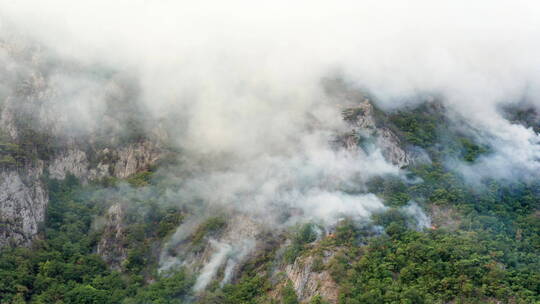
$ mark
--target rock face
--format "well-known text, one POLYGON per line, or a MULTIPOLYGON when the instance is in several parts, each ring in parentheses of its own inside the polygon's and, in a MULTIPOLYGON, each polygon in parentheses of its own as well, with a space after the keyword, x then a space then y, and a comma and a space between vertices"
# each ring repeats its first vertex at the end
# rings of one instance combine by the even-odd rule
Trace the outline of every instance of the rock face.
POLYGON ((72 174, 83 181, 94 180, 109 176, 114 176, 118 178, 125 178, 146 168, 157 161, 162 155, 162 151, 156 143, 147 140, 136 143, 132 143, 115 149, 105 148, 95 152, 95 160, 91 160, 86 152, 76 147, 71 148, 62 152, 49 164, 48 169, 51 178, 60 179, 64 179, 67 174, 72 174))
MULTIPOLYGON (((312 255, 308 257, 297 259, 294 264, 286 266, 285 271, 287 278, 291 281, 297 295, 298 299, 301 303, 307 303, 315 296, 319 295, 325 300, 330 303, 338 303, 338 287, 332 278, 329 272, 325 270, 321 271, 315 271, 315 259, 312 255)), ((322 260, 327 260, 332 256, 329 254, 322 260)))
POLYGON ((227 224, 223 229, 205 236, 202 240, 193 242, 191 237, 203 222, 193 222, 187 221, 181 225, 165 245, 160 258, 161 270, 166 270, 174 266, 181 259, 182 265, 194 272, 199 272, 194 288, 197 291, 203 290, 212 280, 219 280, 221 285, 228 283, 234 278, 242 265, 249 257, 249 253, 257 251, 257 236, 261 229, 260 225, 248 216, 236 213, 227 215, 227 224))
POLYGON ((371 149, 375 147, 381 150, 382 155, 390 162, 397 166, 402 167, 409 165, 411 161, 409 154, 403 149, 400 140, 397 135, 388 128, 378 124, 376 120, 373 106, 368 99, 364 99, 360 104, 347 108, 342 112, 344 120, 354 129, 341 140, 348 149, 358 149, 359 146, 365 149, 371 149))
POLYGON ((93 93, 97 94, 104 91, 98 102, 103 108, 100 114, 86 120, 81 115, 89 113, 92 109, 80 109, 74 94, 60 85, 63 73, 74 73, 84 81, 93 81, 96 77, 89 77, 83 68, 74 68, 62 62, 57 62, 41 53, 40 48, 17 41, 5 42, 0 38, 0 71, 2 75, 13 75, 2 84, 6 98, 0 100, 0 248, 9 243, 15 245, 29 245, 38 232, 38 228, 45 218, 45 212, 48 201, 48 194, 42 178, 47 173, 49 178, 62 180, 71 173, 83 182, 109 177, 125 178, 154 164, 163 154, 157 142, 149 140, 140 134, 137 109, 128 93, 131 88, 122 86, 122 82, 112 78, 104 78, 91 83, 100 88, 93 93), (108 109, 108 98, 113 98, 123 106, 108 109), (16 152, 4 150, 4 147, 15 147, 16 152), (13 153, 17 153, 18 160, 13 159, 13 153))
POLYGON ((15 170, 6 170, 0 172, 0 247, 10 244, 17 245, 29 245, 34 237, 38 232, 39 225, 43 222, 48 199, 46 188, 40 178, 42 171, 42 165, 35 168, 28 168, 23 174, 15 170))
POLYGON ((47 164, 40 160, 25 169, 4 169, 0 173, 0 248, 10 242, 16 245, 29 245, 34 236, 38 233, 38 225, 43 222, 48 201, 48 194, 45 185, 41 179, 46 167, 49 172, 49 177, 62 180, 68 174, 72 174, 84 182, 110 176, 125 178, 142 170, 146 169, 160 159, 162 152, 155 143, 147 141, 137 144, 131 144, 113 151, 106 149, 98 152, 103 155, 112 155, 114 159, 104 158, 96 164, 91 164, 85 152, 79 149, 71 149, 61 153, 47 164))
POLYGON ((111 206, 107 212, 105 226, 103 234, 97 247, 97 252, 112 269, 120 270, 122 262, 127 258, 127 249, 123 244, 125 239, 124 234, 125 233, 123 221, 124 215, 124 210, 121 204, 118 203, 111 206))
POLYGON ((145 168, 154 163, 161 158, 163 154, 162 151, 155 142, 148 141, 144 141, 139 143, 129 145, 113 151, 104 151, 101 153, 111 153, 117 160, 114 166, 113 175, 119 178, 125 178, 145 168))

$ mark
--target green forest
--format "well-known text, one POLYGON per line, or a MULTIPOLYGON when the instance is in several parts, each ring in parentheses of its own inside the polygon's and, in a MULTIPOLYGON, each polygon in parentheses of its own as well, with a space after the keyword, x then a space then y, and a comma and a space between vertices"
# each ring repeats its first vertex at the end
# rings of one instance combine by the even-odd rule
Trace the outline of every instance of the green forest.
MULTIPOLYGON (((451 158, 473 163, 479 158, 490 153, 490 148, 476 143, 473 138, 452 129, 444 116, 425 105, 416 108, 393 112, 385 121, 409 144, 424 148, 432 162, 406 167, 409 180, 418 179, 422 182, 410 183, 392 176, 374 178, 368 182, 368 191, 383 199, 388 209, 373 216, 371 224, 362 223, 349 219, 341 221, 331 236, 317 237, 317 223, 306 223, 292 227, 282 234, 268 236, 268 244, 279 243, 284 239, 290 240, 282 254, 271 244, 243 266, 237 278, 221 287, 216 281, 200 294, 195 294, 192 288, 198 275, 181 266, 165 272, 159 272, 157 262, 159 257, 156 251, 184 220, 190 217, 190 212, 174 206, 165 206, 152 199, 135 202, 127 211, 125 248, 128 255, 120 269, 112 270, 95 251, 103 231, 93 225, 95 217, 104 214, 108 207, 95 193, 124 185, 137 188, 161 184, 153 169, 122 180, 110 179, 83 184, 71 175, 62 181, 47 179, 50 200, 44 225, 41 229, 40 240, 33 243, 31 247, 5 248, 0 252, 0 303, 223 303, 227 304, 258 303, 300 303, 290 282, 274 282, 270 270, 281 264, 291 264, 305 256, 315 257, 314 272, 327 270, 339 287, 339 303, 348 304, 373 303, 540 303, 540 185, 536 182, 484 180, 473 186, 445 163, 451 158), (433 228, 417 229, 412 218, 400 209, 413 200, 427 210, 443 210, 453 215, 453 223, 435 222, 433 228), (325 249, 336 252, 329 262, 321 262, 325 249), (278 298, 269 296, 278 284, 280 289, 278 298), (372 233, 375 226, 384 228, 384 232, 372 233)), ((194 248, 210 234, 218 235, 227 225, 226 219, 218 215, 200 224, 190 239, 194 248)), ((2 162, 9 162, 20 154, 16 146, 7 145, 2 162)), ((308 303, 327 303, 323 297, 315 296, 308 303)))

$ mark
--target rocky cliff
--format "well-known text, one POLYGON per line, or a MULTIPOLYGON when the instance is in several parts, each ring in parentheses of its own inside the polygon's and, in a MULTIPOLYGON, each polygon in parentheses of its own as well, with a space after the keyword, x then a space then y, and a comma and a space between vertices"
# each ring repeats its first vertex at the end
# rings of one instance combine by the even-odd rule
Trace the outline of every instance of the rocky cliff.
POLYGON ((404 167, 410 164, 412 160, 410 156, 404 148, 402 143, 398 136, 390 129, 377 121, 373 104, 366 98, 356 105, 347 108, 342 111, 343 118, 352 128, 351 132, 342 139, 347 148, 352 149, 380 149, 384 157, 393 164, 400 167, 404 167))
POLYGON ((76 93, 62 92, 62 85, 54 71, 64 68, 63 73, 92 74, 83 67, 70 67, 70 63, 55 61, 42 53, 39 48, 24 43, 0 41, 1 69, 6 69, 2 75, 13 75, 0 95, 0 167, 0 247, 10 243, 17 245, 28 245, 38 232, 40 224, 44 221, 48 197, 45 178, 63 179, 70 173, 83 182, 109 177, 125 178, 154 164, 164 153, 155 137, 146 136, 133 127, 127 129, 126 124, 136 125, 141 123, 136 108, 130 99, 130 95, 124 93, 132 89, 123 87, 120 80, 113 78, 100 80, 104 87, 99 90, 110 90, 106 99, 116 98, 114 105, 123 104, 124 108, 117 111, 108 111, 105 107, 99 124, 76 123, 85 119, 77 116, 87 111, 65 111, 66 108, 78 106, 75 99, 72 104, 61 101, 61 99, 80 98, 76 93), (124 100, 118 100, 118 95, 122 96, 124 100))
POLYGON ((125 178, 146 168, 157 161, 162 155, 162 150, 156 143, 149 140, 146 140, 135 143, 131 143, 115 148, 104 148, 93 152, 92 158, 88 155, 89 153, 75 146, 71 147, 60 152, 47 166, 50 178, 60 179, 64 179, 67 174, 72 174, 83 181, 94 180, 110 176, 121 178, 125 178))
POLYGON ((38 232, 38 227, 44 220, 48 199, 47 189, 43 179, 47 171, 49 178, 64 179, 67 174, 72 174, 84 182, 109 177, 125 178, 135 173, 146 169, 160 159, 162 153, 156 144, 148 141, 130 144, 113 151, 109 149, 104 149, 98 152, 101 155, 110 155, 112 159, 106 158, 94 164, 90 163, 86 152, 77 148, 73 148, 66 150, 50 161, 37 160, 23 168, 4 168, 0 173, 0 228, 0 247, 10 242, 16 245, 28 245, 38 232))
POLYGON ((124 243, 125 239, 124 212, 123 206, 119 203, 111 205, 106 214, 106 221, 103 234, 97 247, 97 252, 112 269, 119 270, 121 269, 122 263, 127 257, 127 249, 124 243))
POLYGON ((318 261, 314 256, 309 256, 297 259, 292 265, 286 265, 285 272, 288 280, 290 280, 300 302, 303 303, 308 303, 314 296, 319 296, 329 303, 337 303, 339 290, 338 286, 331 276, 328 270, 321 269, 317 269, 317 263, 326 264, 333 255, 334 253, 330 251, 324 251, 324 258, 318 261))
POLYGON ((27 168, 24 173, 16 170, 4 170, 0 171, 0 247, 10 244, 17 245, 21 244, 25 245, 29 244, 37 233, 40 225, 44 220, 48 197, 46 187, 41 178, 43 171, 43 163, 41 162, 32 168, 27 168))
MULTIPOLYGON (((12 157, 14 161, 1 165, 0 178, 0 247, 7 244, 28 245, 35 239, 44 220, 48 201, 46 178, 62 180, 71 174, 84 183, 109 177, 126 178, 153 165, 164 156, 165 150, 160 143, 165 141, 160 134, 146 134, 136 127, 146 123, 137 109, 135 89, 123 83, 121 79, 112 77, 101 79, 99 84, 105 92, 103 108, 98 111, 101 115, 91 123, 84 123, 85 117, 76 117, 94 109, 62 111, 73 106, 59 101, 72 96, 63 91, 56 77, 43 68, 57 65, 57 69, 65 67, 41 57, 39 52, 3 44, 4 51, 17 65, 18 73, 13 87, 18 89, 9 92, 0 105, 0 139, 15 150, 1 151, 1 156, 12 157)), ((180 256, 184 266, 201 273, 195 285, 195 289, 203 290, 212 280, 219 280, 221 285, 232 281, 235 274, 248 257, 248 253, 257 250, 258 236, 264 230, 247 217, 236 215, 219 234, 205 236, 204 240, 195 241, 185 225, 178 229, 186 235, 173 235, 161 260, 162 268, 166 268, 172 263, 177 263, 180 256)), ((343 117, 351 131, 339 138, 340 144, 360 153, 371 153, 377 149, 390 162, 400 167, 407 166, 411 161, 398 136, 378 121, 373 104, 365 97, 351 93, 343 110, 343 117)), ((308 301, 317 294, 333 303, 337 301, 337 291, 328 271, 315 271, 313 257, 306 257, 283 269, 301 301, 308 301)), ((104 234, 98 244, 97 251, 112 268, 121 269, 128 250, 122 245, 125 241, 124 212, 122 205, 113 203, 105 216, 104 234)), ((77 76, 84 72, 84 67, 71 68, 69 72, 77 76)))

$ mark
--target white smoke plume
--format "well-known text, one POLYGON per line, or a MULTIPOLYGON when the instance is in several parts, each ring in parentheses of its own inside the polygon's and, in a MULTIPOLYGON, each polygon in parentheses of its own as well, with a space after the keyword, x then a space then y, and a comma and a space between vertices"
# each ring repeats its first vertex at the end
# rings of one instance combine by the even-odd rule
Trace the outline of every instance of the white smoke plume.
POLYGON ((412 201, 405 206, 401 208, 404 213, 412 217, 416 222, 416 228, 422 229, 431 227, 431 220, 429 217, 416 202, 412 201))
MULTIPOLYGON (((340 70, 352 80, 376 93, 383 107, 390 108, 402 105, 402 97, 421 92, 438 92, 444 94, 447 105, 466 117, 478 128, 490 131, 497 152, 488 168, 501 167, 501 160, 513 155, 508 146, 520 145, 529 154, 509 162, 524 168, 536 163, 536 135, 503 119, 497 109, 500 102, 511 102, 526 94, 538 106, 540 63, 540 41, 536 38, 540 31, 540 6, 534 1, 436 1, 418 0, 399 3, 392 1, 298 1, 293 4, 286 1, 267 3, 237 0, 218 3, 207 1, 77 1, 55 0, 44 3, 28 0, 1 2, 0 13, 3 28, 14 28, 63 56, 83 64, 98 63, 138 77, 147 107, 158 116, 175 111, 186 120, 184 127, 177 131, 179 143, 198 154, 224 152, 250 157, 257 154, 287 149, 293 134, 302 134, 307 112, 313 114, 324 127, 335 127, 335 114, 322 99, 318 81, 330 70, 340 70), (520 142, 507 138, 517 132, 520 142)), ((87 105, 75 104, 83 110, 76 113, 91 113, 88 108, 100 103, 94 98, 85 98, 87 105)), ((509 170, 494 170, 503 175, 509 170)))
POLYGON ((217 248, 217 249, 213 256, 211 257, 209 262, 202 268, 201 273, 198 277, 196 282, 194 286, 194 290, 197 291, 203 290, 213 278, 216 274, 220 266, 226 262, 227 256, 231 253, 232 249, 230 245, 225 243, 220 243, 216 241, 211 241, 211 245, 217 248))
MULTIPOLYGON (((105 0, 85 1, 61 0, 41 1, 0 1, 0 34, 15 32, 42 45, 57 56, 86 67, 103 67, 134 80, 139 92, 137 99, 147 108, 149 117, 167 119, 171 138, 184 155, 183 174, 174 197, 184 204, 203 201, 205 205, 242 211, 270 225, 295 223, 299 218, 321 220, 330 224, 344 214, 365 219, 374 211, 384 208, 383 202, 371 194, 362 193, 364 181, 373 176, 399 173, 399 169, 385 161, 378 150, 368 155, 330 148, 329 142, 334 135, 348 130, 340 116, 340 102, 326 96, 320 80, 329 75, 341 75, 356 86, 366 88, 377 96, 383 110, 404 106, 403 98, 426 92, 435 92, 444 96, 445 105, 465 119, 473 129, 484 131, 482 138, 494 151, 473 167, 463 166, 462 170, 472 176, 504 177, 537 174, 540 155, 538 135, 531 130, 508 122, 499 111, 501 104, 516 102, 526 93, 534 106, 540 107, 540 18, 540 5, 535 1, 464 1, 442 1, 414 0, 405 2, 365 0, 355 1, 251 1, 235 0, 217 3, 210 1, 105 0), (282 212, 298 208, 298 215, 282 220, 282 212)), ((81 117, 82 128, 98 120, 105 102, 114 92, 114 79, 95 75, 82 79, 63 73, 50 78, 50 85, 58 91, 57 105, 49 111, 63 115, 81 117), (104 83, 111 85, 113 92, 95 90, 104 83)), ((225 261, 231 245, 222 243, 196 284, 202 289, 225 261)), ((0 62, 10 65, 13 61, 4 53, 0 53, 0 62)), ((0 96, 9 95, 9 86, 0 86, 0 96)), ((408 211, 418 213, 412 204, 408 211)))
MULTIPOLYGON (((290 143, 296 140, 295 135, 304 134, 309 112, 324 129, 337 127, 336 109, 326 102, 318 81, 330 71, 340 70, 350 79, 375 93, 384 108, 401 106, 403 98, 421 92, 439 92, 445 96, 447 105, 466 117, 476 127, 489 131, 496 154, 492 164, 486 167, 497 167, 513 153, 506 147, 518 145, 529 153, 509 162, 525 168, 536 162, 536 135, 503 119, 498 111, 501 102, 511 102, 526 94, 538 106, 540 66, 538 35, 540 31, 540 6, 534 1, 410 1, 405 4, 392 1, 310 1, 262 3, 238 0, 216 3, 209 1, 78 1, 52 0, 46 4, 28 0, 1 2, 0 13, 3 28, 12 27, 65 57, 82 64, 98 63, 135 76, 139 81, 144 102, 157 117, 176 112, 184 121, 181 130, 176 130, 179 144, 197 154, 228 153, 248 158, 264 153, 291 152, 290 143), (508 136, 519 133, 519 143, 508 136)), ((93 111, 100 95, 84 89, 76 91, 89 92, 93 98, 82 96, 86 103, 75 100, 70 104, 81 109, 78 113, 99 115, 99 107, 93 111)), ((494 170, 502 174, 509 170, 494 170)))

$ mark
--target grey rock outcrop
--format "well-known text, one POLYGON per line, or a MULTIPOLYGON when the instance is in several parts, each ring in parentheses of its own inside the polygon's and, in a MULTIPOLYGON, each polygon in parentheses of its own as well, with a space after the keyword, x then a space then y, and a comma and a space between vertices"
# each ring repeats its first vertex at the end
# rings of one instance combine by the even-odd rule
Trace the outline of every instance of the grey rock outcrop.
POLYGON ((48 167, 50 177, 55 179, 59 179, 61 180, 65 178, 67 174, 72 174, 79 178, 88 178, 88 165, 88 159, 85 152, 77 149, 71 149, 69 150, 59 154, 60 155, 51 161, 48 167))
MULTIPOLYGON (((339 288, 327 270, 319 271, 314 271, 315 259, 312 255, 308 257, 297 259, 294 264, 288 265, 285 269, 286 276, 291 281, 297 295, 298 299, 301 303, 307 303, 315 296, 319 295, 325 300, 330 303, 338 303, 339 288)), ((325 261, 329 259, 330 255, 324 258, 325 261)))
POLYGON ((399 138, 393 131, 388 128, 377 123, 374 107, 368 99, 364 99, 360 104, 346 108, 342 112, 344 120, 352 127, 352 131, 341 140, 348 149, 357 149, 362 145, 362 141, 371 141, 371 145, 379 149, 386 160, 399 167, 403 167, 409 165, 412 161, 410 155, 405 151, 399 138))
MULTIPOLYGON (((10 242, 16 245, 29 245, 34 237, 38 232, 39 225, 44 221, 46 208, 48 203, 48 194, 45 185, 42 180, 44 162, 40 161, 35 166, 18 170, 12 169, 3 169, 0 173, 0 248, 10 242)), ((124 178, 150 166, 160 157, 158 150, 153 150, 151 144, 146 145, 125 147, 116 152, 119 156, 118 163, 114 164, 98 163, 95 168, 88 169, 88 160, 83 151, 73 150, 65 155, 54 159, 49 166, 50 176, 59 179, 64 179, 69 172, 84 181, 109 176, 124 178), (110 166, 114 168, 111 175, 110 166)))
POLYGON ((67 174, 71 174, 84 181, 93 180, 111 176, 119 178, 125 178, 131 175, 149 167, 162 157, 163 153, 158 144, 149 140, 145 140, 137 143, 133 143, 113 149, 107 148, 94 152, 95 156, 91 159, 86 151, 73 147, 59 153, 49 164, 48 169, 51 178, 60 179, 64 179, 67 174))
POLYGON ((277 285, 270 291, 268 295, 274 302, 279 303, 282 296, 283 288, 290 282, 298 299, 299 303, 310 303, 314 297, 319 297, 326 303, 334 304, 338 303, 339 295, 339 287, 332 277, 330 273, 324 266, 334 257, 336 252, 331 250, 324 250, 322 256, 316 255, 308 255, 297 258, 293 264, 282 265, 275 273, 273 280, 277 280, 277 285))
POLYGON ((106 214, 106 221, 103 234, 97 246, 97 252, 112 269, 120 270, 123 262, 127 257, 127 248, 125 245, 124 210, 120 203, 116 203, 109 208, 106 214))
MULTIPOLYGON (((83 182, 109 177, 125 178, 147 168, 157 161, 163 154, 157 141, 152 141, 143 136, 128 140, 122 139, 122 133, 126 128, 118 117, 106 117, 106 113, 122 115, 123 121, 136 121, 136 110, 130 102, 129 95, 122 101, 126 103, 125 107, 109 111, 102 110, 101 115, 95 115, 93 123, 78 123, 80 112, 65 110, 75 106, 69 100, 72 96, 70 92, 60 92, 62 87, 59 80, 62 73, 74 73, 86 81, 93 81, 96 76, 86 75, 85 67, 73 67, 70 63, 58 62, 49 55, 45 56, 40 48, 23 41, 5 41, 0 36, 0 75, 10 75, 3 84, 0 98, 0 143, 12 145, 21 151, 20 159, 14 165, 15 159, 11 158, 9 165, 0 164, 0 247, 10 244, 17 245, 29 245, 39 232, 39 226, 45 219, 45 212, 48 202, 48 193, 42 178, 47 173, 49 178, 62 180, 71 173, 83 182)), ((117 86, 117 90, 130 90, 115 82, 115 78, 103 78, 96 82, 101 91, 117 86)), ((107 102, 105 94, 100 101, 106 108, 107 102)), ((0 149, 1 157, 8 153, 0 149)))
POLYGON ((14 170, 6 170, 0 171, 0 247, 10 244, 17 245, 29 245, 38 232, 39 225, 44 221, 45 211, 48 201, 48 194, 45 186, 40 178, 43 171, 42 163, 35 167, 26 169, 24 174, 14 170))
POLYGON ((261 226, 248 216, 241 214, 231 215, 225 227, 218 232, 210 235, 205 235, 203 239, 194 242, 192 237, 204 222, 197 220, 193 222, 187 221, 181 225, 164 246, 160 260, 160 270, 167 270, 176 266, 179 261, 190 270, 199 274, 194 287, 194 291, 202 291, 212 280, 219 280, 221 285, 231 282, 244 262, 249 259, 249 254, 258 251, 258 244, 257 237, 261 230, 261 226))
POLYGON ((62 180, 68 174, 72 174, 84 182, 110 176, 125 178, 142 170, 146 169, 160 159, 162 153, 156 144, 148 141, 137 144, 131 144, 113 151, 106 149, 99 152, 101 154, 114 156, 113 161, 109 158, 100 160, 97 164, 91 164, 85 152, 79 149, 70 149, 46 163, 40 160, 24 169, 3 169, 0 173, 0 248, 10 242, 16 245, 29 245, 38 232, 38 228, 45 218, 45 212, 48 202, 48 194, 45 185, 42 180, 45 166, 49 172, 49 177, 62 180))

